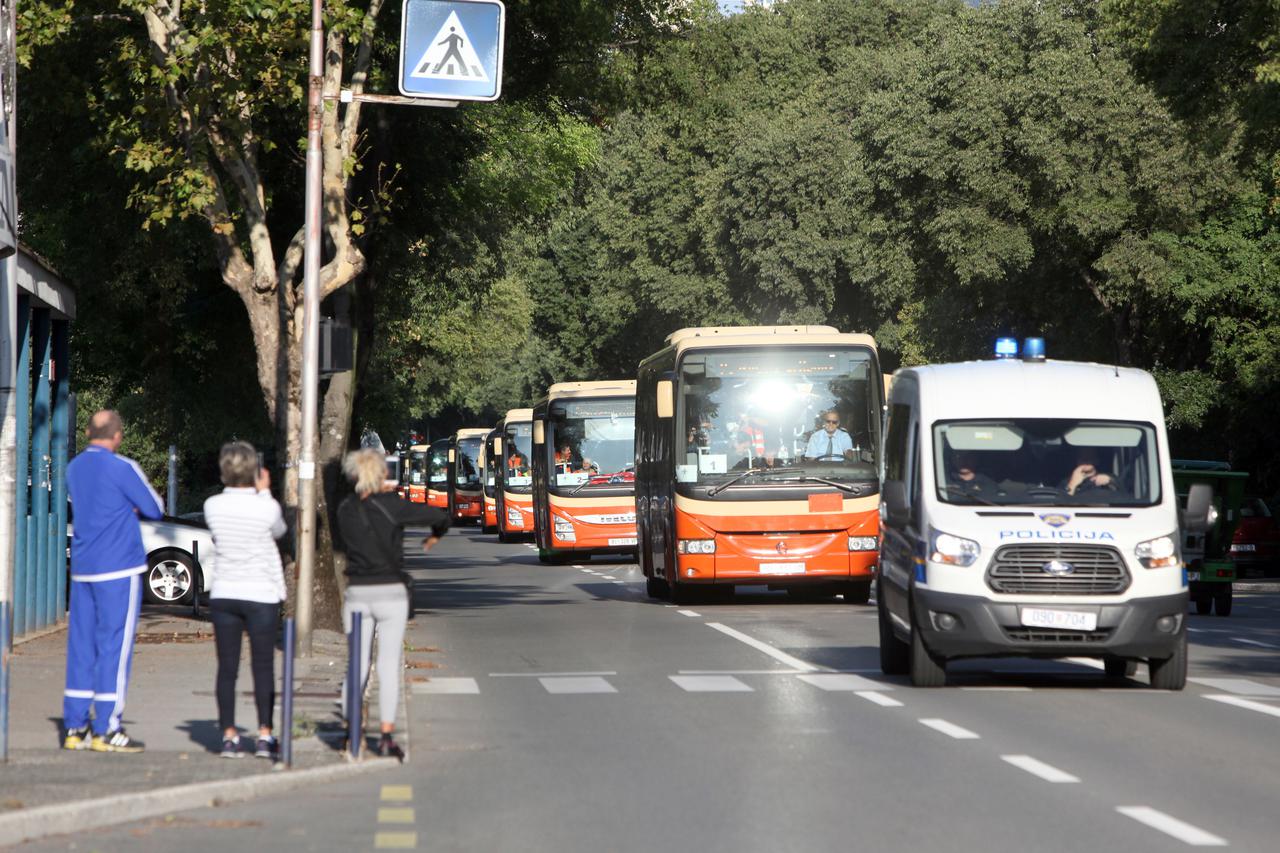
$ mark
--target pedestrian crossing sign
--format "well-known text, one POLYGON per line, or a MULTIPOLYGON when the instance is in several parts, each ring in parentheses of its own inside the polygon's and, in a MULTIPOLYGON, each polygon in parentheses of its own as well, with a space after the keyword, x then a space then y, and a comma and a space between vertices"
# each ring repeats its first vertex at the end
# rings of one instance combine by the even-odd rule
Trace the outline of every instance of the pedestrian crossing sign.
POLYGON ((505 15, 505 8, 501 0, 405 0, 403 7, 400 72, 400 91, 405 96, 448 100, 492 101, 500 96, 505 15))

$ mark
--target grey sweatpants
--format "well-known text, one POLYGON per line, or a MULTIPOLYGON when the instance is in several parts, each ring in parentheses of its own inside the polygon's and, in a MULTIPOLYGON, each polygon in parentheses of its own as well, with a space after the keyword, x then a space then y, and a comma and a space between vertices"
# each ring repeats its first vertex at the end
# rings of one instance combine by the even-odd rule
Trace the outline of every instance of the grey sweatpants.
MULTIPOLYGON (((371 585, 348 585, 343 606, 343 632, 350 633, 352 620, 351 613, 361 613, 361 695, 368 680, 372 642, 376 625, 378 638, 377 668, 380 722, 394 725, 399 697, 402 663, 402 649, 408 614, 407 590, 402 583, 371 585)), ((346 684, 344 680, 343 690, 344 702, 346 695, 346 684)))

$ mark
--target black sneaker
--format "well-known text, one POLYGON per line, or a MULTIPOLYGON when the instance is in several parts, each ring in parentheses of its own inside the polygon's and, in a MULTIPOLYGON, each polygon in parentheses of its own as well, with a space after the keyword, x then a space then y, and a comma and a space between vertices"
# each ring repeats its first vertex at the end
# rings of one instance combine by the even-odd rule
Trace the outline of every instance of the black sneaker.
POLYGON ((390 733, 383 733, 380 738, 376 750, 377 754, 381 757, 389 757, 396 758, 403 761, 403 751, 399 745, 394 741, 390 733))
POLYGON ((237 736, 233 737, 224 737, 220 754, 224 758, 242 758, 245 754, 241 749, 240 738, 237 736))
POLYGON ((274 735, 259 736, 256 741, 254 755, 259 758, 274 759, 279 751, 278 741, 274 735))
POLYGON ((144 752, 145 744, 130 737, 123 728, 119 728, 114 731, 103 735, 94 734, 90 749, 94 751, 101 752, 138 753, 144 752))

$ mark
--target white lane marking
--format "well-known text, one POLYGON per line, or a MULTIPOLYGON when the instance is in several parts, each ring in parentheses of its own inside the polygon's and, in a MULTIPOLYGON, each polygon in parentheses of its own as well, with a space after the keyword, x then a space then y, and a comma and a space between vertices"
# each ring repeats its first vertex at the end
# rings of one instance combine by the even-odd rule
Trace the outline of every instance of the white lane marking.
POLYGON ((980 739, 979 735, 969 730, 939 718, 923 718, 918 721, 924 725, 955 739, 980 739))
POLYGON ((1268 649, 1275 649, 1280 648, 1279 646, 1273 644, 1240 637, 1230 638, 1236 642, 1268 649))
POLYGON ((903 703, 876 691, 859 691, 854 694, 883 707, 903 707, 903 703))
POLYGON ((889 690, 893 687, 857 675, 828 673, 819 673, 815 674, 803 674, 798 676, 799 680, 829 692, 848 692, 889 690))
POLYGON ((1000 759, 1048 782, 1055 783, 1080 783, 1079 778, 1028 755, 1002 755, 1000 759))
POLYGON ((534 677, 538 678, 549 677, 592 677, 613 676, 617 676, 617 671, 583 671, 579 672, 536 672, 514 673, 489 673, 489 677, 534 677))
POLYGON ((720 623, 711 622, 706 625, 746 644, 793 668, 808 672, 815 672, 820 671, 821 667, 810 664, 784 652, 766 643, 720 623))
POLYGON ((1251 696, 1280 696, 1280 688, 1275 687, 1247 679, 1188 678, 1190 682, 1223 692, 1251 696))
POLYGON ((688 617, 695 618, 701 618, 699 613, 695 611, 686 609, 683 609, 676 611, 681 615, 688 617))
POLYGON ((753 692, 752 688, 743 682, 732 676, 720 675, 689 676, 684 675, 673 675, 668 678, 687 692, 753 692))
POLYGON ((611 575, 601 575, 602 578, 610 580, 614 580, 617 576, 609 574, 611 575))
POLYGON ((1280 717, 1280 707, 1269 705, 1235 696, 1207 694, 1203 698, 1255 711, 1272 716, 1280 717))
POLYGON ((1120 813, 1150 827, 1193 846, 1227 846, 1228 842, 1224 839, 1148 806, 1119 806, 1115 809, 1120 813))
POLYGON ((480 690, 476 679, 460 677, 446 677, 444 678, 433 678, 425 682, 413 682, 410 688, 414 694, 479 694, 480 690))
POLYGON ((742 669, 740 670, 678 670, 679 675, 796 675, 802 671, 791 669, 780 669, 760 670, 742 669))
POLYGON ((626 582, 621 580, 615 580, 611 582, 616 585, 625 585, 626 582))
POLYGON ((549 694, 590 694, 617 693, 617 689, 604 678, 591 676, 593 677, 540 677, 539 681, 549 694))
POLYGON ((584 568, 579 567, 582 572, 584 573, 591 574, 595 574, 592 571, 584 568))
POLYGON ((1106 669, 1103 661, 1093 658, 1071 657, 1062 659, 1065 661, 1089 667, 1100 670, 1106 669))
POLYGON ((573 563, 572 568, 579 569, 583 569, 586 567, 580 564, 574 564, 573 563))
POLYGON ((965 691, 982 692, 1032 692, 1032 688, 1025 686, 970 686, 960 688, 965 691))

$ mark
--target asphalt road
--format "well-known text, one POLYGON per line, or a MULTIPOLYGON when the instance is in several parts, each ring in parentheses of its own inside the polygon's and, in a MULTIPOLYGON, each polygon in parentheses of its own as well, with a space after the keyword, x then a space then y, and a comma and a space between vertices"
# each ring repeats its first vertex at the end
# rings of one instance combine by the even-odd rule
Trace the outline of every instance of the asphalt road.
POLYGON ((1107 680, 1098 667, 1081 662, 978 661, 952 665, 953 686, 923 691, 878 673, 875 607, 795 601, 780 593, 744 593, 729 602, 680 608, 648 600, 635 565, 597 560, 575 566, 540 566, 531 547, 455 530, 428 559, 414 559, 421 608, 411 633, 410 762, 355 783, 27 845, 22 850, 205 850, 670 851, 1163 851, 1201 844, 1274 852, 1280 827, 1280 594, 1243 594, 1230 618, 1191 615, 1191 684, 1180 694, 1147 690, 1145 666, 1131 679, 1107 680))

